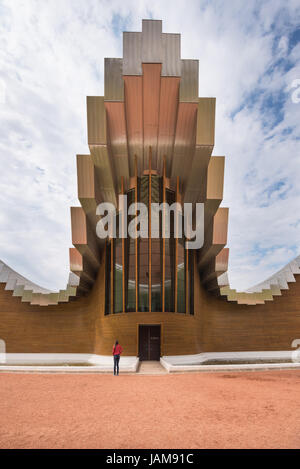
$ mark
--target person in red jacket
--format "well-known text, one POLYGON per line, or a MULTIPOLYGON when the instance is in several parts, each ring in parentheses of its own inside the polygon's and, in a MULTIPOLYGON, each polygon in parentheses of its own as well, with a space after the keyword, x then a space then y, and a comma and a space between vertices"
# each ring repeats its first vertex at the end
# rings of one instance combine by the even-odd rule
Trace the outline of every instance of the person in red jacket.
POLYGON ((119 366, 120 356, 123 350, 122 348, 118 342, 118 340, 117 339, 113 347, 114 366, 114 375, 119 375, 119 366))

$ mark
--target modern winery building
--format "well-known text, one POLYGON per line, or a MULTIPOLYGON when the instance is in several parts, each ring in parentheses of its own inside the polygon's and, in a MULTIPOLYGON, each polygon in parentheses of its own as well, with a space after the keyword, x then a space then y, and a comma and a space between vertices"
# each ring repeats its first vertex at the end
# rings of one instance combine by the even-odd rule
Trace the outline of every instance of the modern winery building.
POLYGON ((112 345, 117 338, 128 356, 139 356, 141 360, 156 360, 163 356, 197 354, 203 352, 258 351, 290 350, 292 341, 300 337, 300 258, 296 259, 264 282, 245 292, 237 292, 229 287, 227 275, 229 251, 227 247, 228 208, 221 207, 225 157, 213 156, 215 128, 215 98, 198 98, 198 60, 180 59, 180 34, 162 33, 162 21, 143 19, 141 32, 123 32, 123 58, 105 58, 105 79, 104 96, 87 97, 87 119, 89 154, 77 156, 78 198, 81 206, 71 208, 72 243, 70 250, 70 275, 66 290, 52 292, 33 284, 0 261, 0 337, 5 343, 7 353, 74 353, 111 355, 112 345), (172 218, 168 237, 161 236, 165 228, 165 212, 161 211, 156 236, 122 237, 118 227, 116 237, 98 238, 97 228, 100 218, 96 209, 102 202, 111 204, 116 208, 115 223, 120 228, 119 217, 123 214, 122 223, 131 223, 133 215, 124 212, 119 195, 127 195, 127 205, 142 203, 148 208, 148 230, 150 234, 152 204, 204 204, 204 244, 198 249, 187 249, 186 238, 176 236, 176 227, 182 223, 183 211, 172 218))

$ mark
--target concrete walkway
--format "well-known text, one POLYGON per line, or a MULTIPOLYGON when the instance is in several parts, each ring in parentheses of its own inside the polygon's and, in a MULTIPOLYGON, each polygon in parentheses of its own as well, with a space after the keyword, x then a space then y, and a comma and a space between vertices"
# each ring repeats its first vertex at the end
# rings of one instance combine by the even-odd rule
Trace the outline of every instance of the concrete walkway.
POLYGON ((149 375, 156 375, 167 374, 167 370, 161 365, 159 361, 144 361, 140 362, 139 367, 137 371, 138 374, 149 375))

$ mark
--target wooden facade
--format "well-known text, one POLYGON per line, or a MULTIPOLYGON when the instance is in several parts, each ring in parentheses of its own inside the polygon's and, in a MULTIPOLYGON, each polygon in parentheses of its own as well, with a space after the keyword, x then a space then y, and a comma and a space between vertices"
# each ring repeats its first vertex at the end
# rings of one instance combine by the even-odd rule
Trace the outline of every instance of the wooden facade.
POLYGON ((136 355, 138 346, 137 337, 137 325, 142 324, 162 324, 161 355, 193 354, 208 351, 290 350, 293 339, 298 338, 300 330, 300 278, 272 302, 261 305, 248 306, 230 302, 212 295, 202 287, 198 273, 195 277, 195 316, 179 313, 123 313, 104 316, 105 269, 103 264, 100 269, 92 292, 86 297, 82 297, 74 301, 45 308, 22 303, 1 285, 0 294, 0 338, 6 341, 7 353, 93 353, 109 355, 116 337, 121 342, 126 355, 136 355))
MULTIPOLYGON (((0 261, 0 339, 5 341, 8 353, 83 353, 110 354, 113 342, 117 339, 121 342, 126 355, 136 355, 138 351, 138 333, 140 325, 160 325, 161 355, 195 354, 202 352, 236 351, 289 350, 294 339, 300 338, 300 262, 298 258, 262 284, 246 292, 237 292, 230 288, 226 274, 229 252, 227 242, 228 209, 220 206, 223 197, 224 157, 211 156, 214 145, 215 119, 215 98, 198 98, 198 61, 180 59, 180 35, 163 34, 161 21, 145 20, 141 33, 124 33, 124 58, 105 60, 105 96, 87 98, 88 143, 90 155, 77 155, 78 196, 81 206, 71 208, 73 246, 70 250, 70 278, 65 290, 50 292, 32 283, 0 261), (166 241, 162 240, 161 257, 162 285, 162 311, 154 311, 151 298, 152 268, 151 253, 155 251, 155 243, 148 241, 149 271, 149 312, 139 312, 139 241, 135 240, 135 255, 133 272, 135 276, 135 311, 126 312, 126 260, 125 239, 121 241, 122 293, 121 312, 114 314, 114 253, 116 240, 111 237, 105 241, 97 236, 97 224, 101 216, 96 210, 99 202, 109 202, 118 208, 118 195, 135 189, 134 202, 138 202, 138 186, 140 178, 149 175, 148 198, 151 211, 152 175, 162 178, 162 202, 166 201, 166 190, 172 188, 176 202, 204 203, 204 245, 190 257, 185 249, 185 279, 194 278, 191 286, 187 280, 183 299, 178 296, 178 278, 176 270, 174 276, 174 311, 166 311, 166 241), (185 304, 185 311, 180 312, 179 302, 185 304), (111 309, 106 311, 106 295, 111 309), (110 282, 110 290, 106 293, 106 287, 110 282)), ((176 269, 179 261, 179 240, 174 240, 174 264, 176 269)), ((163 213, 161 230, 165 231, 165 213, 163 213)))

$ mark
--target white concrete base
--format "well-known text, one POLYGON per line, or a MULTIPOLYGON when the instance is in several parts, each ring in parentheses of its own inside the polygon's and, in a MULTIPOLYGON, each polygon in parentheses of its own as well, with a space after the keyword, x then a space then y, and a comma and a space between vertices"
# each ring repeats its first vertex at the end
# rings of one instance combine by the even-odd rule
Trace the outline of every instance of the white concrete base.
POLYGON ((215 371, 247 371, 281 369, 300 369, 300 361, 288 363, 280 363, 279 360, 292 360, 292 355, 293 351, 265 351, 251 352, 234 352, 204 353, 193 355, 169 356, 164 356, 159 360, 168 372, 215 371), (229 361, 251 361, 254 363, 244 364, 223 364, 205 365, 205 362, 212 360, 229 361), (261 363, 265 360, 266 362, 271 361, 273 363, 261 363), (259 363, 255 363, 255 361, 259 361, 259 363))
MULTIPOLYGON (((0 372, 32 372, 41 373, 45 372, 50 373, 101 373, 113 373, 113 356, 104 356, 93 354, 17 354, 11 354, 7 353, 0 363, 0 372)), ((135 373, 138 367, 139 361, 138 357, 122 356, 120 360, 120 373, 135 373)))
MULTIPOLYGON (((270 352, 262 351, 260 352, 237 352, 205 353, 194 355, 170 356, 163 356, 160 360, 161 365, 169 372, 230 371, 248 371, 263 370, 286 369, 300 369, 300 362, 290 363, 280 363, 275 361, 284 360, 291 360, 293 351, 282 351, 270 352), (204 365, 209 360, 231 361, 250 360, 254 363, 245 364, 224 364, 204 365), (272 360, 272 363, 261 363, 262 360, 268 361, 272 360), (257 359, 260 363, 255 362, 257 359)), ((113 373, 113 357, 93 354, 8 354, 2 354, 0 365, 0 372, 35 373, 113 373)), ((136 373, 139 365, 139 357, 122 356, 120 363, 120 373, 136 373)))

